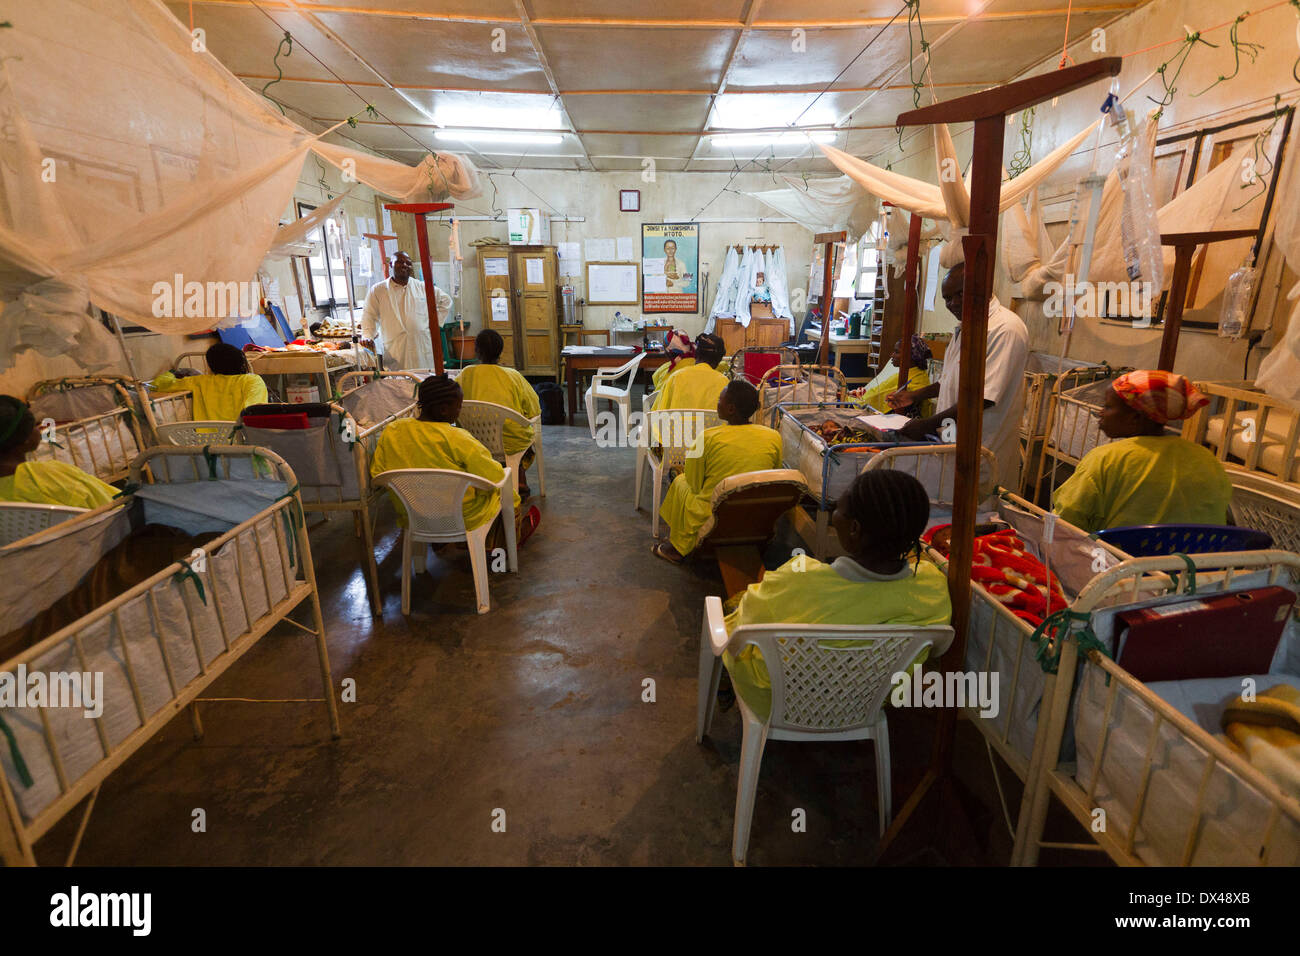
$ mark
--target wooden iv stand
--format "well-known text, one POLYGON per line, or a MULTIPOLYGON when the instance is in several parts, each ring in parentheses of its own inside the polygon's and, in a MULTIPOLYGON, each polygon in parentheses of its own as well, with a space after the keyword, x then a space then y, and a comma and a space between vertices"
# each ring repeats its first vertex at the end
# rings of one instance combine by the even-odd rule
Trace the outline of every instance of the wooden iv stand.
POLYGON ((383 273, 385 280, 389 277, 390 271, 387 250, 387 242, 391 241, 398 242, 398 236, 387 235, 380 233, 362 233, 364 238, 375 240, 378 244, 383 273))
POLYGON ((1173 246, 1175 250, 1175 264, 1167 304, 1157 368, 1166 371, 1172 371, 1177 349, 1194 251, 1199 245, 1254 236, 1257 230, 1249 229, 1211 231, 1161 234, 1162 245, 1173 246))
MULTIPOLYGON (((912 126, 974 121, 969 234, 963 238, 965 277, 963 293, 957 421, 957 458, 948 575, 955 639, 939 665, 944 672, 963 669, 970 616, 970 579, 981 460, 983 398, 989 305, 996 249, 1006 116, 1120 72, 1122 59, 1110 56, 901 114, 895 125, 912 126)), ((940 713, 929 767, 892 822, 877 849, 877 859, 884 855, 936 784, 940 784, 940 822, 946 819, 948 807, 958 808, 952 773, 952 752, 958 715, 955 707, 946 707, 940 713)))
POLYGON ((441 345, 441 332, 438 317, 435 288, 432 277, 426 216, 430 213, 453 209, 453 203, 431 203, 385 204, 384 208, 390 211, 412 213, 416 218, 417 225, 416 234, 426 296, 426 301, 434 358, 434 373, 441 375, 444 370, 444 358, 441 345))

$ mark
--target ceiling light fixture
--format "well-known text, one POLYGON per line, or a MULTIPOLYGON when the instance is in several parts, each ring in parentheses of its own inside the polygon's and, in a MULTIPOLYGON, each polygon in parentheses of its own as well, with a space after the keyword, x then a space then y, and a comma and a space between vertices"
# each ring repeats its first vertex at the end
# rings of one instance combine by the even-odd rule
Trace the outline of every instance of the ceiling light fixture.
POLYGON ((827 130, 810 130, 794 132, 710 134, 713 143, 718 146, 743 148, 748 147, 777 146, 806 146, 810 140, 815 143, 830 143, 835 141, 837 133, 827 130))
POLYGON ((436 139, 466 142, 542 145, 555 145, 563 142, 563 135, 551 133, 484 130, 469 130, 443 129, 435 132, 436 139))

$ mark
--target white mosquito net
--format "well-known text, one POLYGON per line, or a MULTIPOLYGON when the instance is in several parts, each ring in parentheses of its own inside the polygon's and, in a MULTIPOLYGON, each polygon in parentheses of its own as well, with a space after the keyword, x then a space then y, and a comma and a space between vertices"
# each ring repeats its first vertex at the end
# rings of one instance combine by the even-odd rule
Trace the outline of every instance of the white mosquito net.
MULTIPOLYGON (((1268 395, 1293 401, 1300 401, 1300 281, 1290 288, 1288 299, 1293 303, 1285 333, 1273 346, 1260 365, 1256 382, 1268 395)), ((1274 239, 1292 272, 1300 272, 1300 203, 1294 200, 1300 187, 1300 151, 1293 147, 1290 151, 1277 193, 1280 201, 1275 223, 1274 239)))
POLYGON ((13 25, 0 35, 0 255, 0 367, 25 347, 71 354, 90 369, 108 334, 87 314, 90 304, 159 332, 192 333, 212 326, 214 317, 161 307, 155 283, 234 283, 251 281, 276 236, 279 217, 290 201, 305 157, 311 151, 340 168, 345 175, 405 202, 477 195, 477 176, 471 164, 457 156, 429 156, 416 168, 329 143, 297 126, 204 51, 196 51, 188 30, 157 0, 44 0, 20 5, 6 15, 13 25))
POLYGON ((863 186, 847 175, 829 179, 805 179, 801 177, 783 174, 781 178, 788 186, 777 189, 747 193, 816 233, 845 230, 854 235, 861 235, 876 215, 877 201, 863 186))

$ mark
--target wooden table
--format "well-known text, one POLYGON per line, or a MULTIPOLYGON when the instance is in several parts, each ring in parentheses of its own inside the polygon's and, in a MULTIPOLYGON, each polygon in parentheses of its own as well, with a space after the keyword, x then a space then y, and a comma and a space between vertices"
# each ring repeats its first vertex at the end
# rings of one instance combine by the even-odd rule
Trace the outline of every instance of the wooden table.
MULTIPOLYGON (((835 353, 834 364, 836 368, 841 368, 841 355, 849 353, 869 354, 873 346, 872 340, 868 337, 860 338, 852 338, 835 333, 831 333, 830 344, 835 353)), ((846 377, 846 383, 851 386, 868 383, 873 379, 869 376, 863 377, 846 377)), ((821 330, 810 329, 805 332, 807 338, 815 342, 821 342, 821 330)))
MULTIPOLYGON (((578 376, 585 371, 594 371, 606 368, 616 368, 625 364, 633 358, 634 354, 625 350, 599 349, 597 351, 578 354, 564 354, 564 369, 568 395, 567 422, 572 427, 578 398, 578 376)), ((638 371, 652 371, 669 362, 669 357, 664 351, 647 353, 638 367, 638 371)))

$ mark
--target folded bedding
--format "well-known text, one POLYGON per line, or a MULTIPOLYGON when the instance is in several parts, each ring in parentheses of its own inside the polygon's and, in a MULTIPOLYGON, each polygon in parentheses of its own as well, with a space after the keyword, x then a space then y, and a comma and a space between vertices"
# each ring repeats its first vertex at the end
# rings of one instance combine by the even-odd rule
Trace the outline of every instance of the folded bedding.
POLYGON ((1255 695, 1253 700, 1244 700, 1239 697, 1228 704, 1222 718, 1223 730, 1228 739, 1253 765, 1288 794, 1300 799, 1300 687, 1283 683, 1255 695))

